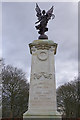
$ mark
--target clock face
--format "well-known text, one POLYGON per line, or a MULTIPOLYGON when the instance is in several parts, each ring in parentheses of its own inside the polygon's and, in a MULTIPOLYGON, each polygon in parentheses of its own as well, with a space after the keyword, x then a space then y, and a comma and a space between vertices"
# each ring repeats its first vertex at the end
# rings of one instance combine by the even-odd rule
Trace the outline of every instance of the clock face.
POLYGON ((48 52, 46 51, 39 51, 38 56, 37 54, 38 59, 43 61, 47 60, 48 56, 48 52))

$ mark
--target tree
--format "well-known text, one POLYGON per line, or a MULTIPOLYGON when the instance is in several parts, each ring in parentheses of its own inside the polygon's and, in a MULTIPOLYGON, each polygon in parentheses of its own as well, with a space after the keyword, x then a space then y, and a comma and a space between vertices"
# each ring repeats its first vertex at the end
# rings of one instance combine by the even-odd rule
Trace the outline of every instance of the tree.
POLYGON ((65 114, 66 119, 67 118, 71 118, 71 117, 75 118, 80 117, 80 89, 79 91, 80 85, 80 80, 79 82, 80 78, 79 78, 75 80, 67 83, 61 86, 57 89, 57 97, 58 107, 62 109, 63 115, 65 114))
POLYGON ((29 87, 29 85, 26 79, 24 72, 20 69, 18 69, 9 65, 5 66, 4 66, 2 70, 2 81, 3 85, 2 94, 2 116, 4 117, 8 117, 6 118, 11 117, 11 118, 18 117, 16 118, 22 117, 24 112, 27 110, 28 104, 29 87))

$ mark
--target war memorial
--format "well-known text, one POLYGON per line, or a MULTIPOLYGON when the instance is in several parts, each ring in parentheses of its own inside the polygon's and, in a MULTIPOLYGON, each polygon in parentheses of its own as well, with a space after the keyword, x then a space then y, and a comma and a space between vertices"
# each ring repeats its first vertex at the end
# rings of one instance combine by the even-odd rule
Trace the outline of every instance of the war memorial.
POLYGON ((58 112, 57 111, 56 91, 56 87, 55 72, 55 66, 54 55, 56 55, 57 45, 58 44, 53 42, 55 41, 51 40, 48 40, 48 36, 44 33, 47 31, 48 31, 47 25, 48 21, 52 18, 53 20, 55 16, 53 13, 53 7, 52 5, 51 9, 46 12, 44 11, 46 10, 41 11, 41 10, 36 2, 36 9, 35 9, 37 13, 38 21, 34 24, 38 24, 39 25, 35 26, 38 31, 38 32, 40 35, 38 39, 39 40, 34 40, 33 42, 29 44, 30 52, 32 55, 31 69, 30 80, 29 98, 28 112, 27 110, 23 115, 23 119, 28 118, 48 118, 48 119, 52 118, 56 119, 57 118, 61 119, 61 114, 58 112))

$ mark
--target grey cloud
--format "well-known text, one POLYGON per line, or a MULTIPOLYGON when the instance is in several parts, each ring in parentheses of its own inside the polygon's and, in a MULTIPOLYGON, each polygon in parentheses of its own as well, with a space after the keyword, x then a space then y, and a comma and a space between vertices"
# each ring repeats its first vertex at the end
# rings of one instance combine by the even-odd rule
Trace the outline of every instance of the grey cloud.
MULTIPOLYGON (((38 39, 38 31, 36 31, 35 27, 35 23, 37 20, 35 9, 35 3, 33 2, 17 2, 14 3, 3 3, 2 17, 3 19, 2 18, 3 25, 2 23, 3 33, 3 44, 2 48, 3 52, 3 58, 5 58, 6 65, 7 64, 11 64, 14 66, 20 67, 28 74, 26 75, 29 79, 30 77, 31 61, 31 57, 29 48, 28 44, 32 42, 34 40, 38 39)), ((54 10, 55 18, 54 20, 50 20, 49 25, 48 23, 49 30, 46 34, 48 35, 50 40, 52 40, 57 43, 58 43, 57 53, 55 57, 56 66, 56 76, 58 80, 57 85, 57 86, 63 83, 68 80, 73 78, 72 75, 74 72, 76 75, 77 71, 77 52, 78 47, 77 24, 77 4, 75 3, 65 3, 61 2, 59 3, 53 2, 55 3, 49 2, 40 2, 38 3, 41 9, 45 9, 47 11, 53 4, 54 6, 54 10), (75 64, 73 67, 72 63, 76 63, 75 64), (67 68, 64 66, 68 66, 67 68), (66 78, 65 80, 63 79, 66 78), (71 70, 71 74, 70 72, 71 70)))

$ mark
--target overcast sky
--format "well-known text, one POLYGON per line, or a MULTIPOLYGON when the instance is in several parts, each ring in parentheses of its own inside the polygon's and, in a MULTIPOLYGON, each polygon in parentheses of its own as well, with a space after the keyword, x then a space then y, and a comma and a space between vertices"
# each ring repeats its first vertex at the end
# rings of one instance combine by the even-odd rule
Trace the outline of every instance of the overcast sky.
MULTIPOLYGON (((28 44, 38 39, 38 35, 39 36, 37 31, 35 28, 35 23, 37 20, 35 9, 35 2, 21 2, 5 3, 6 2, 2 3, 2 51, 2 56, 5 60, 5 64, 10 64, 16 67, 21 68, 22 68, 25 73, 26 71, 26 75, 28 79, 29 82, 30 80, 31 60, 31 56, 28 44)), ((78 6, 76 2, 53 2, 55 3, 49 2, 41 2, 43 3, 38 2, 39 5, 42 10, 45 9, 46 11, 50 9, 53 4, 54 8, 55 19, 49 21, 48 25, 49 31, 45 33, 48 35, 49 40, 53 40, 54 42, 58 44, 57 53, 55 56, 55 62, 56 76, 56 80, 57 86, 61 85, 69 81, 73 80, 76 75, 77 78, 78 68, 78 58, 77 60, 78 52, 78 14, 77 9, 78 11, 78 6)))

